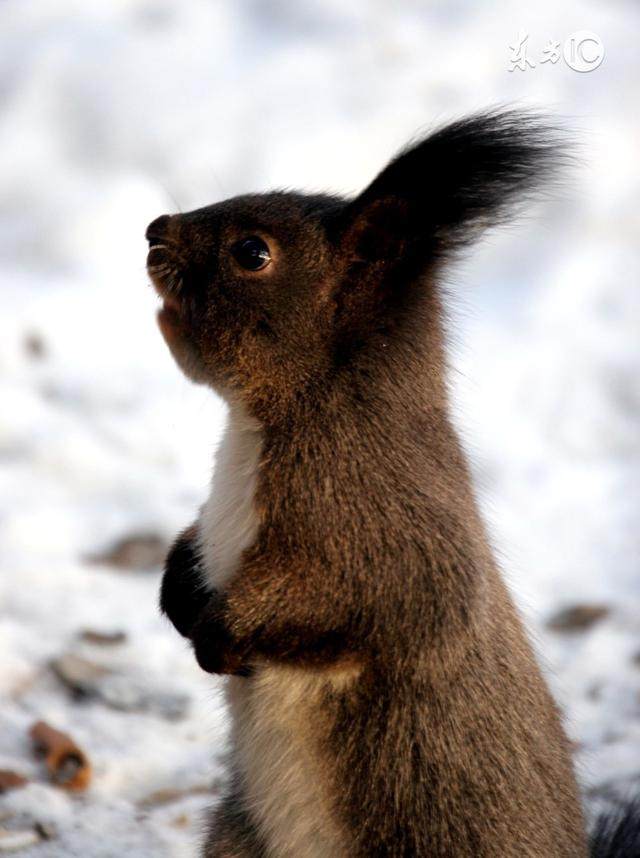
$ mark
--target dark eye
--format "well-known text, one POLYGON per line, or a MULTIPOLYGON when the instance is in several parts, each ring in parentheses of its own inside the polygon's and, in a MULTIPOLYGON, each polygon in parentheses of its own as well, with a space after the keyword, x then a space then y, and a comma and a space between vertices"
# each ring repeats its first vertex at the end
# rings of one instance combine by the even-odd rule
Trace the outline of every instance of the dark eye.
POLYGON ((271 261, 271 255, 268 245, 259 237, 255 236, 251 236, 241 240, 232 246, 231 252, 237 263, 243 268, 250 271, 257 271, 266 267, 271 261))

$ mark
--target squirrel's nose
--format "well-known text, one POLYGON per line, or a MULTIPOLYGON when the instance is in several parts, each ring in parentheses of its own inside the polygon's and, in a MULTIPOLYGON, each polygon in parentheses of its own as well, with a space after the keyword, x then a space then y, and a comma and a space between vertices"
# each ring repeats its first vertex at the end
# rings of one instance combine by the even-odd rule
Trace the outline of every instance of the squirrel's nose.
POLYGON ((165 214, 152 221, 146 229, 145 236, 151 247, 157 244, 161 243, 166 237, 168 226, 172 218, 172 216, 165 214))

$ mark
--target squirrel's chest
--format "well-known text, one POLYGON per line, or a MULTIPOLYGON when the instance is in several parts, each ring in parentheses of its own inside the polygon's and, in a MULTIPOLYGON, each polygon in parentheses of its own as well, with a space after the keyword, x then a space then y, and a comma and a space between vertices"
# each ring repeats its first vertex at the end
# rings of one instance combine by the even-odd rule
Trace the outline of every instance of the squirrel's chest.
POLYGON ((258 471, 262 447, 262 434, 259 426, 243 412, 231 410, 225 432, 217 452, 213 477, 208 498, 201 511, 199 522, 199 534, 200 550, 206 577, 205 583, 212 587, 222 588, 238 567, 242 554, 255 540, 258 531, 259 521, 254 502, 258 471))

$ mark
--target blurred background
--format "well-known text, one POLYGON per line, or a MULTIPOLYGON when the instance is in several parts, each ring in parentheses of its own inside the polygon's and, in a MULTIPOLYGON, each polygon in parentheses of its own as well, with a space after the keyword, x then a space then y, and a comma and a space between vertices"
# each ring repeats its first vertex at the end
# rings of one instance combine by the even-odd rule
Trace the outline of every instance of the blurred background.
POLYGON ((188 648, 156 610, 160 565, 167 544, 204 499, 225 409, 212 393, 190 385, 174 366, 155 327, 156 300, 145 275, 144 226, 160 213, 204 205, 238 193, 283 187, 356 193, 407 139, 445 120, 500 102, 534 106, 560 115, 581 148, 575 170, 554 198, 530 210, 520 224, 493 234, 448 276, 452 389, 457 421, 474 466, 481 503, 505 572, 533 634, 557 698, 563 706, 588 810, 640 791, 640 201, 638 88, 640 84, 640 7, 633 2, 462 3, 313 0, 180 0, 104 0, 3 0, 0 13, 0 765, 28 782, 0 796, 0 846, 11 842, 27 856, 194 856, 202 811, 218 788, 225 745, 225 717, 216 680, 199 672, 188 648), (45 764, 33 755, 28 729, 40 718, 69 734, 87 754, 94 770, 90 788, 77 794, 50 784, 45 764), (601 41, 570 39, 587 30, 601 41))

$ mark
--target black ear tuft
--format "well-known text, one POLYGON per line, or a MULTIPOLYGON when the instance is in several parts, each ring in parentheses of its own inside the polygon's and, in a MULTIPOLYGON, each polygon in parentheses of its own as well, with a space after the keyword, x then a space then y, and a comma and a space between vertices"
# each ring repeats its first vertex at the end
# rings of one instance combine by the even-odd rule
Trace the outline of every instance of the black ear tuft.
POLYGON ((355 255, 361 259, 376 255, 375 247, 383 240, 377 257, 395 251, 397 258, 429 265, 476 238, 482 230, 501 222, 516 208, 531 200, 532 193, 546 190, 566 161, 559 129, 537 115, 524 111, 495 110, 474 115, 441 128, 422 141, 401 152, 343 212, 339 228, 340 240, 351 245, 355 255))

